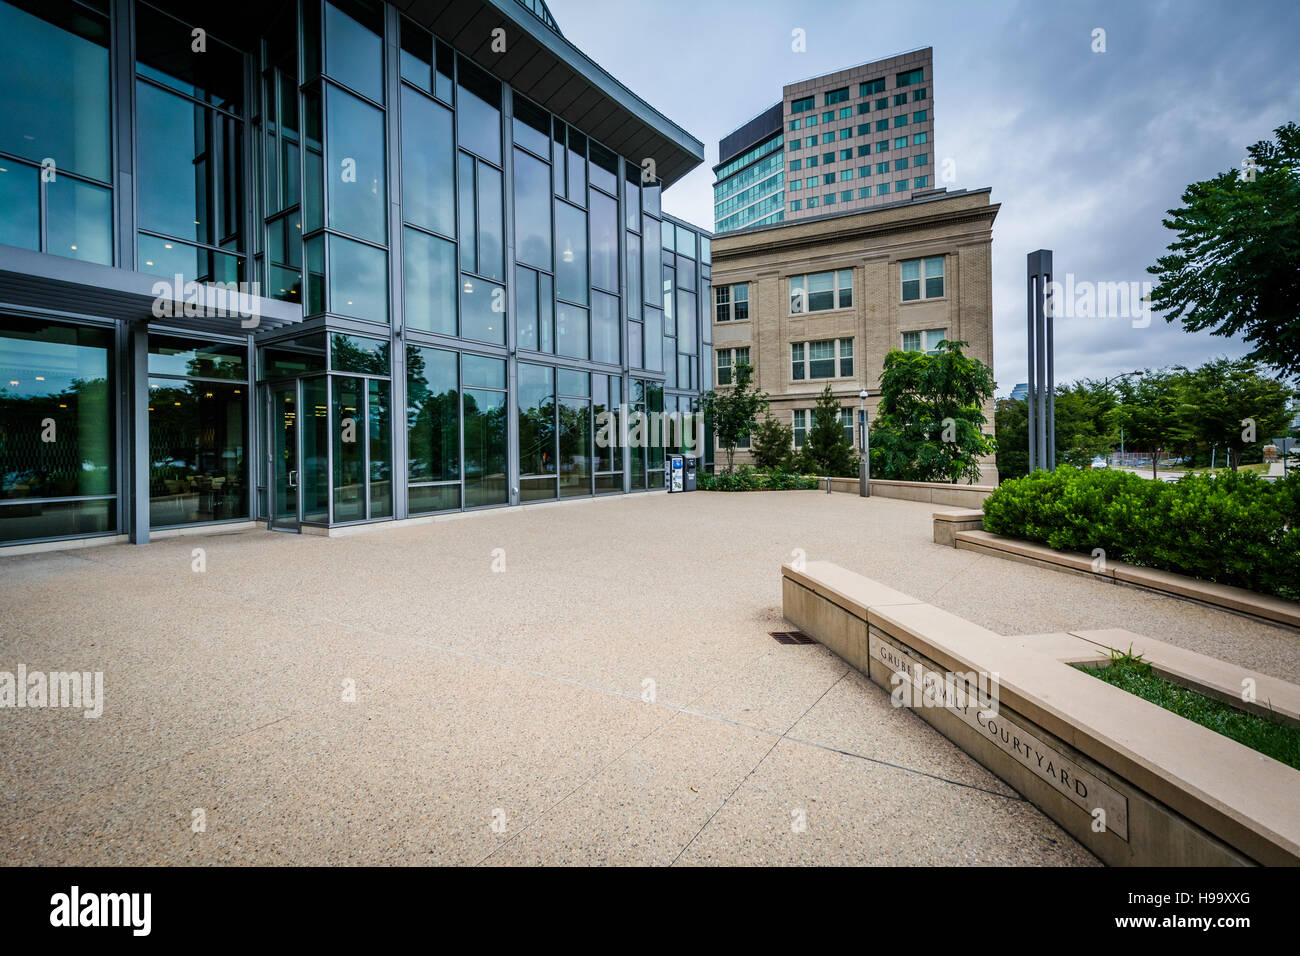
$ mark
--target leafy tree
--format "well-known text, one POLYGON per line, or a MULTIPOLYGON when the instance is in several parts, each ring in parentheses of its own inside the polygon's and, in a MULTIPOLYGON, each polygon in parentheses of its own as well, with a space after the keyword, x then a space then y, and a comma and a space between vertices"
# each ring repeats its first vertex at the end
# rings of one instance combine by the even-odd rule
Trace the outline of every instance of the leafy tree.
POLYGON ((1006 398, 998 400, 995 407, 995 432, 997 451, 997 465, 1000 482, 1027 475, 1029 471, 1028 438, 1028 404, 1026 400, 1006 398))
POLYGON ((1122 431, 1127 447, 1145 449, 1152 453, 1152 477, 1157 476, 1159 459, 1169 453, 1189 449, 1192 444, 1181 408, 1185 369, 1178 366, 1156 371, 1148 370, 1135 382, 1125 379, 1116 384, 1121 399, 1109 414, 1110 424, 1118 431, 1122 431))
POLYGON ((963 355, 965 342, 941 341, 936 355, 891 349, 885 358, 881 380, 882 397, 877 418, 871 429, 872 474, 900 480, 956 482, 963 477, 973 482, 980 477, 979 458, 995 451, 994 439, 980 430, 986 423, 982 406, 994 393, 993 371, 981 361, 963 355))
POLYGON ((1300 127, 1291 122, 1275 130, 1277 142, 1261 141, 1248 148, 1248 168, 1221 173, 1212 179, 1189 185, 1182 195, 1183 207, 1172 210, 1162 224, 1179 235, 1149 272, 1160 278, 1150 298, 1154 308, 1167 312, 1166 321, 1180 319, 1186 331, 1212 330, 1212 335, 1240 336, 1254 347, 1248 358, 1267 364, 1289 377, 1300 376, 1300 127))
POLYGON ((751 447, 751 454, 757 467, 770 472, 786 471, 790 470, 793 456, 793 431, 791 427, 768 414, 753 433, 751 447))
POLYGON ((812 413, 812 423, 799 454, 800 470, 805 473, 834 477, 852 477, 858 473, 858 459, 853 446, 844 429, 840 402, 833 394, 831 386, 828 382, 819 397, 812 413))
POLYGON ((717 440, 726 452, 728 474, 733 470, 735 449, 742 438, 753 433, 757 426, 757 416, 769 406, 768 394, 752 387, 753 367, 743 362, 732 367, 734 384, 721 391, 711 390, 703 396, 701 404, 704 413, 711 419, 717 440))
POLYGON ((1271 436, 1281 434, 1290 422, 1289 404, 1296 393, 1282 382, 1261 374, 1258 365, 1249 359, 1232 360, 1220 358, 1182 376, 1179 410, 1181 431, 1200 450, 1216 447, 1225 449, 1229 468, 1236 471, 1246 450, 1260 451, 1271 436))
POLYGON ((1057 386, 1055 398, 1055 442, 1057 463, 1086 469, 1094 458, 1105 455, 1118 442, 1108 419, 1109 413, 1117 403, 1117 396, 1108 383, 1083 380, 1067 385, 1057 386))

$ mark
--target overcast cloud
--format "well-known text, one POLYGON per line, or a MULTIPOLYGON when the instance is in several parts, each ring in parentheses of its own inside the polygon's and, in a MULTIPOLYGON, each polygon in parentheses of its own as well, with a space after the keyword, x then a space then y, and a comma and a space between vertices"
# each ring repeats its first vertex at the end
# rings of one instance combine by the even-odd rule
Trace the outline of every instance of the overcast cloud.
MULTIPOLYGON (((1295 0, 1218 2, 1183 0, 1060 4, 1052 2, 910 2, 894 4, 825 0, 816 4, 729 0, 658 0, 649 4, 586 0, 547 0, 564 34, 647 101, 704 142, 707 162, 664 194, 666 211, 712 229, 712 171, 719 138, 778 100, 782 85, 918 47, 934 47, 935 173, 948 157, 955 161, 955 188, 992 187, 992 200, 1002 206, 993 228, 995 363, 1000 396, 1025 379, 1025 255, 1036 248, 1053 249, 1058 276, 1096 282, 1141 282, 1174 235, 1160 224, 1187 184, 1241 165, 1247 147, 1290 119, 1300 123, 1300 5, 1295 0), (791 52, 791 30, 806 30, 807 52, 791 52), (1106 53, 1092 53, 1092 30, 1105 29, 1106 53)), ((1240 356, 1248 349, 1238 342, 1205 334, 1189 335, 1157 315, 1145 329, 1126 319, 1057 318, 1057 381, 1175 363, 1194 365, 1218 355, 1240 356)))

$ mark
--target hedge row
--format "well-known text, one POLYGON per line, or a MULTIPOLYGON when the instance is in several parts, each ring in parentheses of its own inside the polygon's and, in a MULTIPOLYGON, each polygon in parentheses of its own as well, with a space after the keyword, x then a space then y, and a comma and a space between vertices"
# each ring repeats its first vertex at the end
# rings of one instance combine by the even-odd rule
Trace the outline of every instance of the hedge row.
POLYGON ((1300 473, 1271 483, 1249 472, 1189 475, 1174 483, 1157 481, 1123 471, 1061 468, 1054 473, 1039 470, 1026 477, 1003 482, 985 502, 985 531, 1042 543, 1059 550, 1090 553, 1103 548, 1106 558, 1173 572, 1300 601, 1300 473))
POLYGON ((818 488, 819 478, 815 475, 800 475, 781 472, 761 473, 742 468, 732 473, 700 474, 697 479, 698 490, 732 492, 778 490, 802 490, 818 488))

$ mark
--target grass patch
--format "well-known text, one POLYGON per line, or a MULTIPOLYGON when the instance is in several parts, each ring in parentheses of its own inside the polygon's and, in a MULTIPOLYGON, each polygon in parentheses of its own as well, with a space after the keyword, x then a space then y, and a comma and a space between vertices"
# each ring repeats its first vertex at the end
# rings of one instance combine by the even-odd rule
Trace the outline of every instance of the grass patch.
POLYGON ((1113 652, 1110 666, 1081 668, 1087 673, 1290 766, 1300 771, 1300 729, 1270 718, 1240 710, 1231 705, 1183 687, 1157 675, 1151 665, 1130 651, 1126 653, 1113 652))

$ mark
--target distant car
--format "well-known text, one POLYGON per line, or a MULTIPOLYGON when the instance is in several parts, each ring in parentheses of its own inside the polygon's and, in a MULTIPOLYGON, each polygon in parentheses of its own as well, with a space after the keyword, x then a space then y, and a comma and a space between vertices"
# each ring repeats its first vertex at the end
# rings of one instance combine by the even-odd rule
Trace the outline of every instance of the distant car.
POLYGON ((1109 467, 1108 461, 1105 457, 1097 456, 1091 461, 1090 468, 1095 469, 1105 469, 1109 467))

